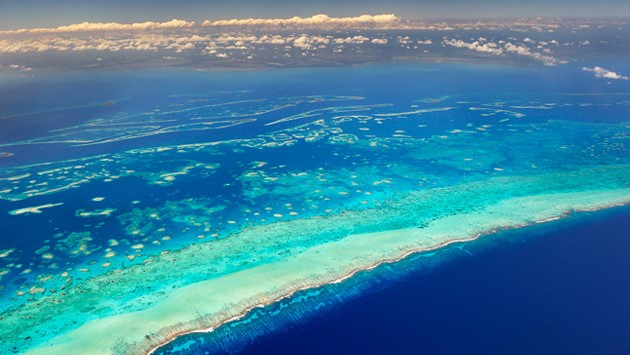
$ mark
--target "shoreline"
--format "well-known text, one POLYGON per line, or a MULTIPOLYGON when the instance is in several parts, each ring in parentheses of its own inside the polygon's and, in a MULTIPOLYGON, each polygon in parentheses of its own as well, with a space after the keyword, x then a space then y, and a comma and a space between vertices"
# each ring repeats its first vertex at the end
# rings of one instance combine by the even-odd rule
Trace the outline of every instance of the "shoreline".
POLYGON ((472 242, 480 238, 494 235, 502 231, 514 230, 557 221, 562 220, 575 213, 579 214, 583 213, 594 212, 630 205, 630 200, 623 203, 613 204, 606 206, 580 209, 568 211, 559 216, 550 217, 514 226, 493 229, 486 232, 478 233, 471 237, 451 240, 442 243, 432 247, 427 247, 409 251, 397 258, 384 260, 378 262, 370 266, 352 271, 346 275, 332 281, 311 287, 306 287, 295 289, 284 295, 268 302, 262 302, 254 306, 248 308, 239 314, 214 325, 209 326, 205 328, 186 331, 174 334, 161 344, 155 346, 144 352, 144 354, 150 355, 154 354, 157 350, 171 343, 180 337, 192 334, 208 334, 229 323, 242 319, 255 309, 259 308, 263 308, 291 297, 299 292, 311 289, 315 289, 329 285, 338 284, 351 278, 358 273, 363 272, 370 271, 384 264, 391 264, 399 262, 415 254, 439 250, 453 244, 472 242))

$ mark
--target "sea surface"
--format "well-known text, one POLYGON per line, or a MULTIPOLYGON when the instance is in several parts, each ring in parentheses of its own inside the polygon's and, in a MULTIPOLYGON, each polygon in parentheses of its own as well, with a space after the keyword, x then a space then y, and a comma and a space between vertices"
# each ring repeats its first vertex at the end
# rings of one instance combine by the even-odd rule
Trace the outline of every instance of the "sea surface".
MULTIPOLYGON (((0 352, 19 352, 46 344, 99 320, 151 310, 173 298, 173 292, 206 282, 221 282, 246 273, 280 265, 319 248, 340 249, 344 243, 373 254, 351 259, 322 256, 321 263, 301 264, 327 284, 365 266, 361 261, 394 258, 389 251, 429 249, 474 236, 544 222, 554 226, 575 210, 601 209, 627 203, 629 184, 630 81, 599 78, 581 68, 600 64, 628 74, 630 66, 623 58, 600 61, 577 60, 562 66, 516 66, 482 63, 393 63, 348 67, 219 72, 178 69, 57 73, 26 78, 5 76, 0 81, 0 310, 8 326, 0 330, 0 352), (433 230, 437 231, 411 244, 388 248, 406 231, 433 230), (359 236, 376 240, 370 250, 359 236), (444 230, 460 233, 451 238, 444 230)), ((488 349, 481 334, 501 338, 496 349, 505 349, 519 339, 534 339, 566 345, 571 328, 583 334, 592 327, 583 321, 588 313, 614 352, 628 345, 615 334, 629 330, 619 315, 628 291, 621 279, 628 267, 610 268, 596 260, 612 260, 624 250, 629 214, 624 209, 613 215, 594 213, 580 218, 580 225, 517 245, 508 243, 483 249, 483 238, 464 248, 459 244, 419 257, 430 271, 398 278, 375 269, 329 287, 341 291, 338 302, 322 288, 297 311, 292 331, 265 337, 245 351, 288 351, 297 341, 306 352, 322 348, 307 345, 318 339, 329 349, 348 349, 359 338, 366 338, 356 349, 407 349, 412 339, 433 349, 459 350, 477 338, 480 349, 488 349), (578 275, 606 275, 620 285, 601 292, 611 311, 596 319, 598 296, 587 280, 578 281, 578 275), (301 317, 323 301, 326 317, 303 322, 301 317), (396 280, 377 292, 380 278, 396 280), (378 346, 379 338, 399 339, 378 346), (547 264, 560 268, 545 275, 547 264), (582 294, 572 281, 585 285, 582 294), (383 336, 371 333, 377 324, 383 336), (580 254, 581 264, 570 257, 580 254)), ((188 330, 210 322, 192 306, 175 324, 188 330)), ((268 280, 252 278, 268 291, 261 300, 275 299, 284 290, 261 285, 268 280)), ((208 288, 222 311, 249 307, 232 305, 208 288)), ((118 349, 147 346, 117 340, 120 335, 108 330, 118 349)), ((275 327, 263 308, 259 329, 275 327)), ((179 329, 160 333, 154 339, 179 334, 179 329)), ((250 339, 245 335, 235 346, 241 349, 250 339)), ((180 348, 184 337, 167 346, 180 348)))

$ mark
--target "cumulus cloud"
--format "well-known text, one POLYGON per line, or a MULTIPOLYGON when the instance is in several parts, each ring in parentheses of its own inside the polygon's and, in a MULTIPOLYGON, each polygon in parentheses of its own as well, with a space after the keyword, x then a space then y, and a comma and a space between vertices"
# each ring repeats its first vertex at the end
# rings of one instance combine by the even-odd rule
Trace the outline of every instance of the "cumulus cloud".
POLYGON ((98 22, 100 23, 85 22, 52 28, 37 28, 1 31, 0 34, 16 34, 29 33, 29 34, 44 33, 84 32, 107 31, 132 30, 165 29, 174 28, 182 28, 193 27, 195 23, 190 21, 174 19, 166 22, 156 22, 150 21, 146 22, 125 24, 113 22, 107 23, 98 22))
POLYGON ((403 36, 405 37, 399 36, 398 39, 399 43, 403 44, 404 45, 411 44, 412 42, 411 38, 408 36, 403 36))
POLYGON ((532 54, 531 50, 529 48, 522 46, 518 46, 509 42, 504 45, 506 51, 520 55, 527 56, 531 56, 532 54))
POLYGON ((293 40, 293 46, 305 50, 311 50, 319 48, 323 48, 331 41, 325 37, 315 36, 311 36, 304 34, 301 35, 293 40))
POLYGON ((449 46, 460 48, 467 48, 467 49, 483 53, 498 55, 502 55, 506 53, 511 53, 532 58, 533 59, 540 61, 545 65, 555 65, 558 63, 564 63, 551 56, 532 51, 532 50, 525 46, 521 45, 516 45, 510 42, 499 41, 499 44, 503 44, 503 48, 496 43, 488 42, 484 38, 480 38, 473 42, 465 42, 461 40, 450 39, 452 40, 444 39, 442 44, 449 46))
POLYGON ((4 66, 0 64, 0 70, 5 69, 7 69, 15 71, 32 71, 32 68, 30 67, 25 66, 17 64, 10 64, 6 66, 4 66))
POLYGON ((374 27, 383 28, 394 26, 400 22, 400 18, 393 14, 365 15, 354 17, 331 17, 325 14, 318 14, 310 17, 274 18, 257 18, 237 19, 219 20, 213 21, 207 20, 202 23, 202 26, 213 27, 236 26, 268 27, 283 28, 319 28, 342 27, 360 28, 363 27, 374 27))
POLYGON ((617 80, 629 80, 628 76, 621 75, 613 71, 608 70, 598 66, 596 66, 592 68, 584 67, 581 69, 584 71, 593 72, 597 78, 603 78, 617 80))
POLYGON ((519 45, 515 45, 509 42, 504 45, 506 52, 514 53, 518 55, 530 57, 536 60, 543 62, 543 64, 552 66, 559 62, 554 57, 535 52, 533 52, 528 48, 524 46, 519 45))
POLYGON ((499 48, 496 44, 491 42, 487 43, 482 43, 479 41, 475 41, 471 43, 468 43, 461 40, 454 40, 456 39, 448 40, 443 40, 443 44, 454 47, 461 48, 466 48, 478 52, 499 55, 503 54, 503 49, 499 48))
POLYGON ((336 44, 362 44, 370 41, 370 39, 364 36, 358 35, 359 36, 354 36, 342 38, 337 38, 335 41, 336 44))

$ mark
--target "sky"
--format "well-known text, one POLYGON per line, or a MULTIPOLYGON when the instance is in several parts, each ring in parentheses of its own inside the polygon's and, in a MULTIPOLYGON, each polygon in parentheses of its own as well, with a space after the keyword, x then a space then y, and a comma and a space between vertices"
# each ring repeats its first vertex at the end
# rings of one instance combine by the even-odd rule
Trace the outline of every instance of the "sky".
POLYGON ((0 0, 0 28, 5 30, 22 28, 51 27, 81 22, 124 22, 163 21, 175 18, 198 21, 233 18, 310 16, 321 12, 333 16, 354 16, 362 14, 394 13, 404 18, 418 18, 422 19, 443 18, 533 17, 583 17, 630 16, 630 1, 626 0, 476 0, 230 0, 226 1, 204 0, 49 0, 0 0))

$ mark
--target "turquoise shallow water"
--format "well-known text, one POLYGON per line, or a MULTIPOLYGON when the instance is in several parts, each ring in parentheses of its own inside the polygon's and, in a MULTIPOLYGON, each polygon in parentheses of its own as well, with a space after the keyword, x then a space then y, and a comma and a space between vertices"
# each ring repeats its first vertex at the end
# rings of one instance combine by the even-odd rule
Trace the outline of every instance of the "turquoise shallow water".
POLYGON ((285 260, 317 246, 343 240, 346 236, 429 226, 436 219, 483 211, 507 199, 552 194, 628 189, 628 81, 607 83, 573 66, 520 68, 496 65, 450 64, 406 64, 356 67, 220 73, 179 70, 92 73, 84 75, 54 75, 12 82, 11 101, 33 98, 36 105, 13 107, 0 114, 2 125, 12 129, 0 131, 0 187, 2 296, 0 306, 4 318, 12 321, 28 314, 31 320, 14 323, 1 346, 9 350, 31 347, 96 319, 137 310, 148 310, 166 299, 171 290, 285 260))

